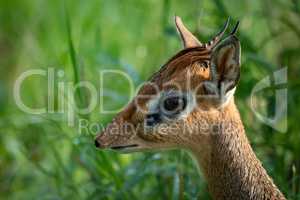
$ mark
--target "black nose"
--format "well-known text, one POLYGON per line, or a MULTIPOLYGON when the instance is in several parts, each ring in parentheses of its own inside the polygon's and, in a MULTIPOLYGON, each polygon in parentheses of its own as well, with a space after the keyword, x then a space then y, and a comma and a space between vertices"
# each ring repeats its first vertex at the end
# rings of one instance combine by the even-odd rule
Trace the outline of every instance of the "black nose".
POLYGON ((97 148, 101 146, 100 145, 99 140, 98 142, 96 138, 95 143, 95 145, 97 148))

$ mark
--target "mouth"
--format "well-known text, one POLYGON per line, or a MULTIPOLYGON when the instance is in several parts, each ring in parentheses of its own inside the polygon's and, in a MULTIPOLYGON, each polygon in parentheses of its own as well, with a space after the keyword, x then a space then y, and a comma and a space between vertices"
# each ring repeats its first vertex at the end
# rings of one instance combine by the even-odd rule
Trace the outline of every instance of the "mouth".
POLYGON ((125 145, 113 146, 109 148, 116 151, 125 152, 123 153, 130 152, 132 150, 133 150, 139 146, 136 144, 133 144, 129 145, 125 145))

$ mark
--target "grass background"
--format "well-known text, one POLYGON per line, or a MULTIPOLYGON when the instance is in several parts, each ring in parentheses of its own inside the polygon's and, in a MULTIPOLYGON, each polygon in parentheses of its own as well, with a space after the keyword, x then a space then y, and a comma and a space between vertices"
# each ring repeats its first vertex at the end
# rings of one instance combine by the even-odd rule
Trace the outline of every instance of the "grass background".
MULTIPOLYGON (((107 124, 114 114, 99 114, 98 108, 88 115, 74 114, 75 126, 71 128, 67 123, 67 114, 58 112, 58 98, 62 97, 64 104, 68 105, 67 95, 57 89, 59 82, 70 82, 75 83, 85 79, 92 82, 95 87, 100 88, 99 71, 105 69, 118 69, 130 74, 136 86, 143 82, 170 57, 182 48, 173 24, 173 14, 181 16, 186 24, 202 41, 206 41, 218 31, 229 15, 235 21, 240 19, 241 25, 238 33, 242 46, 242 76, 236 95, 237 102, 249 138, 256 153, 275 182, 289 199, 300 199, 300 128, 299 123, 300 77, 300 0, 246 0, 240 1, 226 0, 104 0, 48 1, 0 0, 0 195, 0 199, 197 199, 210 199, 203 176, 198 175, 195 165, 185 152, 179 150, 160 153, 140 153, 128 155, 121 155, 108 151, 104 152, 96 151, 93 142, 93 128, 79 134, 78 121, 81 117, 92 123, 107 124), (286 133, 280 133, 260 122, 254 115, 250 107, 250 92, 257 82, 284 66, 288 66, 288 129, 286 133), (55 73, 62 69, 64 77, 55 77, 55 112, 39 115, 26 114, 17 107, 13 97, 13 88, 16 78, 23 72, 29 69, 46 69, 54 67, 55 73)), ((32 107, 47 106, 47 78, 35 76, 25 80, 20 93, 24 102, 32 107)), ((103 99, 105 108, 118 108, 128 101, 128 85, 126 80, 120 80, 115 77, 106 77, 103 85, 105 98, 103 99)), ((271 117, 274 113, 274 91, 266 90, 259 95, 260 112, 271 117)), ((85 90, 77 91, 77 104, 84 106, 89 102, 89 95, 85 90)))

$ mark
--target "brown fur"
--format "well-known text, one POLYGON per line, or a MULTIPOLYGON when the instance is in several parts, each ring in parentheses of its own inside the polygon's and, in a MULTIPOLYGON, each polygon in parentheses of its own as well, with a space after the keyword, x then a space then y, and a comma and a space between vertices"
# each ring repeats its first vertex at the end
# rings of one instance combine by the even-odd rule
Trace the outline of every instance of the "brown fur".
POLYGON ((195 146, 192 150, 207 180, 210 193, 211 193, 214 199, 221 200, 225 199, 232 200, 248 199, 259 200, 281 200, 285 199, 284 197, 274 184, 271 178, 267 174, 260 162, 256 157, 249 143, 244 131, 244 128, 240 119, 239 114, 232 100, 229 105, 214 116, 206 119, 213 121, 213 122, 217 128, 213 130, 208 141, 208 145, 211 149, 206 149, 206 153, 199 152, 199 147, 195 146))
MULTIPOLYGON (((235 106, 233 97, 231 97, 227 103, 220 102, 213 99, 200 96, 208 93, 202 83, 213 80, 211 61, 212 54, 211 50, 203 47, 186 48, 171 59, 156 73, 152 76, 149 80, 140 90, 135 98, 128 105, 123 111, 118 114, 102 133, 97 136, 96 140, 101 148, 111 148, 128 145, 131 146, 126 152, 130 152, 157 149, 182 148, 192 152, 205 176, 212 196, 217 200, 239 200, 243 199, 248 200, 281 200, 285 199, 265 170, 260 162, 256 157, 246 137, 243 125, 240 119, 239 113, 235 106), (149 109, 147 105, 151 99, 155 98, 158 92, 170 90, 168 89, 187 91, 192 91, 201 97, 196 99, 197 105, 187 117, 176 120, 168 121, 162 123, 152 128, 144 128, 145 117, 149 109)), ((235 65, 239 65, 239 62, 235 63, 228 62, 230 55, 236 56, 231 53, 231 47, 222 54, 225 57, 217 57, 220 66, 225 67, 217 69, 219 79, 234 79, 230 76, 226 77, 229 71, 235 72, 235 65)), ((193 45, 199 42, 188 41, 193 45)), ((194 38, 189 36, 189 40, 194 38)), ((235 79, 234 84, 238 83, 235 79)), ((181 37, 185 37, 182 33, 181 37)))

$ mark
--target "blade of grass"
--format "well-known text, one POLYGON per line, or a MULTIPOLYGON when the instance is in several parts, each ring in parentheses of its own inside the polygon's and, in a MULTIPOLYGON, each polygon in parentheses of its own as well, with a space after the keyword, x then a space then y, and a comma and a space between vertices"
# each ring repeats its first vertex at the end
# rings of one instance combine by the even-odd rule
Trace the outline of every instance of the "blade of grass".
MULTIPOLYGON (((73 40, 72 35, 72 29, 69 14, 69 13, 65 3, 64 6, 65 20, 67 35, 68 47, 71 61, 72 65, 74 80, 74 84, 77 85, 80 81, 80 77, 79 70, 80 72, 80 67, 78 63, 76 50, 75 49, 73 40)), ((75 96, 81 106, 85 106, 86 104, 85 99, 83 95, 82 88, 78 88, 75 92, 75 96)))

